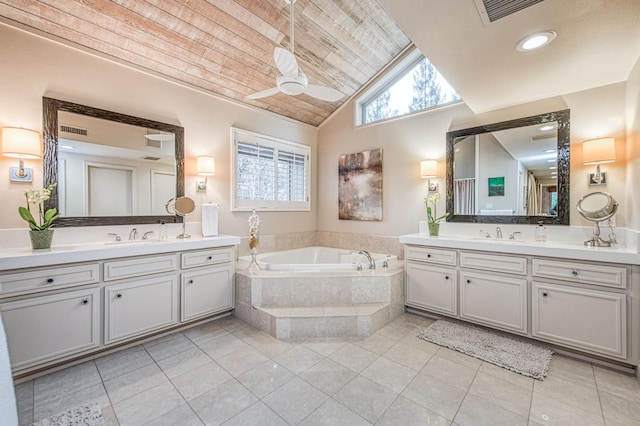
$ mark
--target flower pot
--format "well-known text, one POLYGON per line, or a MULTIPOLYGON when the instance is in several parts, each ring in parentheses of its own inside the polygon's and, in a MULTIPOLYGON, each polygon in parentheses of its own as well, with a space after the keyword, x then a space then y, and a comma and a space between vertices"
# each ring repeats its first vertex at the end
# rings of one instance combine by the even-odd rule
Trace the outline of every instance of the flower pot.
POLYGON ((51 249, 51 247, 54 231, 53 229, 48 229, 46 230, 38 231, 30 230, 29 233, 33 250, 51 249))
POLYGON ((429 235, 432 236, 438 236, 440 223, 429 223, 428 225, 429 231, 429 235))

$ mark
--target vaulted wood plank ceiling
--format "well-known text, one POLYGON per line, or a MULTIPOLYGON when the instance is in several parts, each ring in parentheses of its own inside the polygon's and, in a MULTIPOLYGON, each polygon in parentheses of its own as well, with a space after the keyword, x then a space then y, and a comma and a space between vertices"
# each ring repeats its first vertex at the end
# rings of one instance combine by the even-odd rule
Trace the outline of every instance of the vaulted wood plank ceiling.
POLYGON ((0 0, 0 16, 27 28, 73 45, 77 45, 103 55, 178 82, 316 126, 322 122, 406 47, 411 42, 376 0, 296 0, 295 5, 295 56, 311 83, 332 87, 346 95, 338 102, 324 102, 306 95, 290 96, 279 93, 270 97, 254 100, 246 99, 250 94, 273 87, 279 73, 274 63, 273 54, 276 45, 289 49, 289 4, 284 0, 90 0, 68 1, 50 0, 0 0))

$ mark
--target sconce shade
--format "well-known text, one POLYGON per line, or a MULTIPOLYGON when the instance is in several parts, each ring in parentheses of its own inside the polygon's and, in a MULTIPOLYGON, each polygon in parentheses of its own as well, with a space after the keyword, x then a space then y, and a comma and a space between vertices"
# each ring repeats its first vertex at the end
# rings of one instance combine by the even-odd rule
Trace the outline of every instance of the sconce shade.
POLYGON ((2 130, 2 155, 10 157, 15 157, 29 159, 37 159, 41 157, 41 149, 40 134, 36 131, 21 128, 5 127, 2 130))
POLYGON ((420 174, 421 178, 433 178, 437 177, 437 160, 422 160, 420 164, 420 174))
POLYGON ((583 149, 583 164, 587 165, 607 163, 616 161, 615 140, 614 138, 600 138, 584 141, 582 145, 583 149))
POLYGON ((197 159, 197 175, 202 176, 211 176, 215 175, 215 158, 208 156, 198 156, 197 159))

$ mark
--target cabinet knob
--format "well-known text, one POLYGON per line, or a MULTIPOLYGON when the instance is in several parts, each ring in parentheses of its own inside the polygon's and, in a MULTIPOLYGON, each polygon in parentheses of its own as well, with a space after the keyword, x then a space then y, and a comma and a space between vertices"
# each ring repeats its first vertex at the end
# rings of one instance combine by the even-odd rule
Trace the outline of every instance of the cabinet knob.
POLYGON ((449 280, 449 276, 445 276, 445 280, 449 280))
POLYGON ((193 284, 194 280, 192 279, 191 278, 188 282, 188 284, 193 284))
POLYGON ((579 271, 574 269, 572 272, 573 277, 574 276, 578 276, 579 275, 579 271))
POLYGON ((546 291, 542 293, 543 298, 544 297, 547 297, 548 295, 548 291, 547 293, 546 291))
POLYGON ((116 296, 117 300, 118 299, 122 298, 122 293, 117 293, 116 296))
POLYGON ((471 283, 471 281, 472 280, 468 279, 467 278, 466 283, 470 284, 468 283, 471 283))
POLYGON ((45 281, 48 283, 53 283, 54 281, 54 279, 53 278, 49 278, 45 281))
POLYGON ((208 260, 212 260, 212 256, 208 256, 207 259, 208 260))
POLYGON ((90 302, 89 301, 87 298, 83 298, 85 299, 82 299, 81 303, 84 305, 86 305, 90 302))
POLYGON ((427 254, 427 258, 431 258, 431 254, 427 254))

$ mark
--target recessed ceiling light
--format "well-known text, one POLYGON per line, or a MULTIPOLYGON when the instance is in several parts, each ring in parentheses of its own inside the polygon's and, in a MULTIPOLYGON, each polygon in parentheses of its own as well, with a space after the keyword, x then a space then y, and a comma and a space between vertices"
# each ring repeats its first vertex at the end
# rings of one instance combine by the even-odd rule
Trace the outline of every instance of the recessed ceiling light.
POLYGON ((557 151, 554 149, 549 149, 544 151, 546 153, 551 153, 557 151))
POLYGON ((546 125, 539 128, 540 131, 548 131, 553 129, 556 127, 553 125, 546 125))
POLYGON ((69 145, 59 145, 59 148, 64 149, 66 149, 71 150, 76 148, 75 146, 69 145))
POLYGON ((548 160, 547 161, 547 162, 551 162, 555 163, 556 161, 556 159, 550 159, 548 160))
POLYGON ((551 167, 548 168, 550 169, 557 169, 557 167, 555 166, 551 167))
POLYGON ((534 50, 542 47, 549 43, 556 37, 556 33, 553 31, 546 30, 534 33, 525 37, 519 41, 516 47, 518 51, 522 51, 524 52, 534 50))

